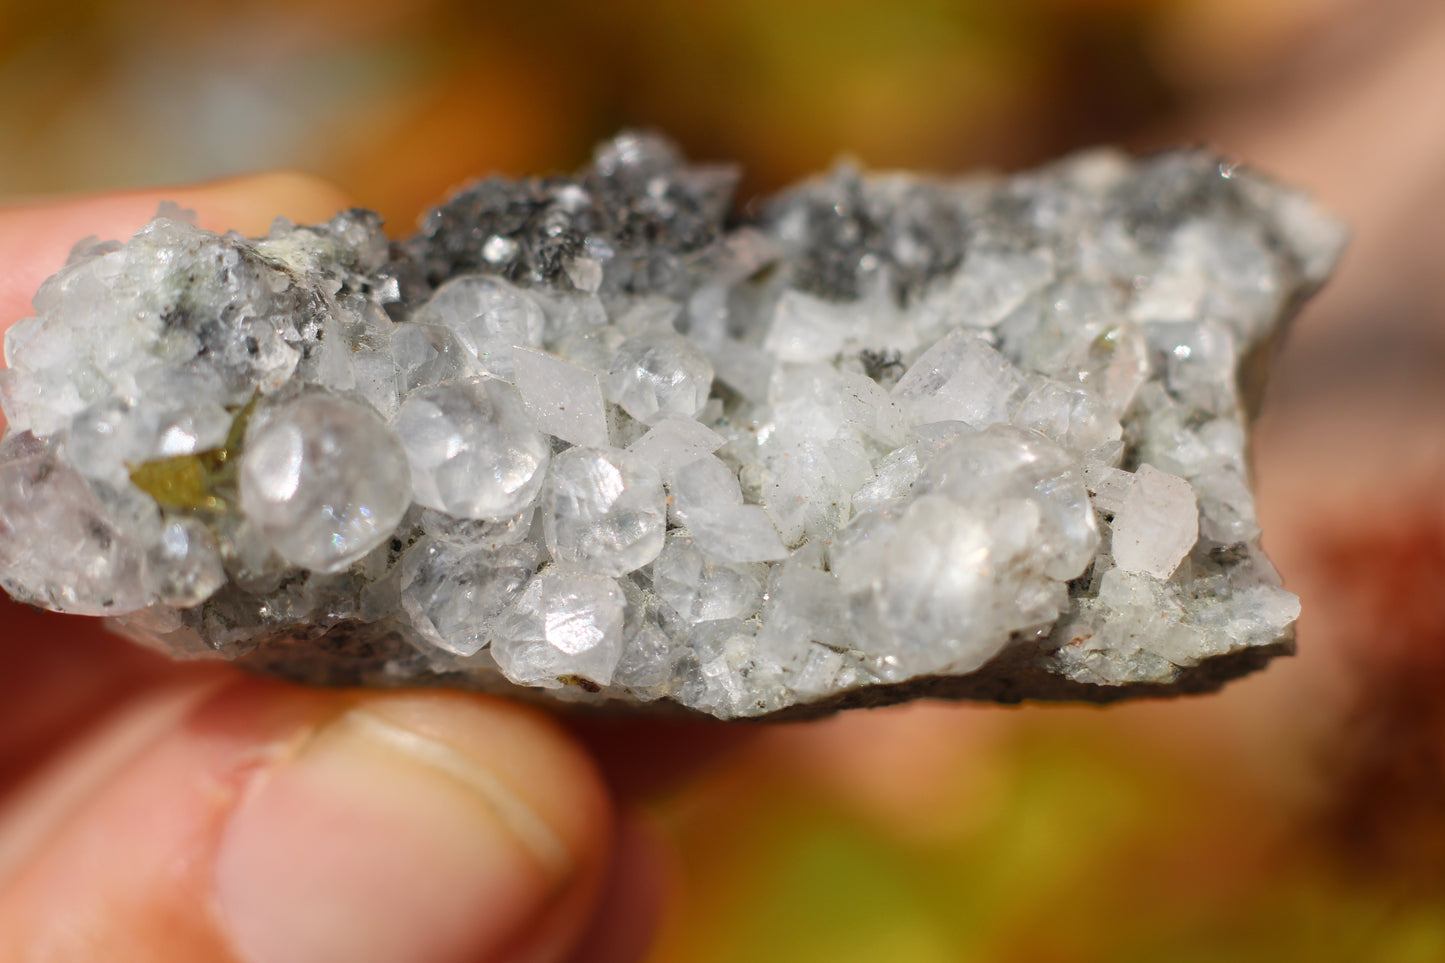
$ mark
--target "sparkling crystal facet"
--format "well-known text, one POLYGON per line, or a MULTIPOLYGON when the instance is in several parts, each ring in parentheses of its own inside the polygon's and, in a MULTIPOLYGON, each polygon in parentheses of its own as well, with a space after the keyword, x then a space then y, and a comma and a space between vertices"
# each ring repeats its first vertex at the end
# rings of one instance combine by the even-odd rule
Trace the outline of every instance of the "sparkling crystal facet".
POLYGON ((323 572, 341 570, 390 538, 411 500, 406 454, 394 432, 368 407, 340 398, 309 394, 264 413, 247 437, 239 475, 240 505, 278 555, 295 565, 323 572))
POLYGON ((713 378, 712 366, 697 346, 676 334, 661 332, 631 338, 620 345, 607 380, 608 396, 636 419, 650 424, 666 417, 692 418, 702 409, 708 398, 713 378))
POLYGON ((624 593, 614 580, 596 575, 547 572, 532 580, 495 635, 493 654, 507 677, 518 684, 554 687, 584 679, 596 686, 608 685, 621 656, 626 605, 624 593))
POLYGON ((421 389, 411 394, 401 408, 395 425, 411 469, 414 502, 461 518, 502 519, 516 516, 533 503, 541 489, 551 451, 550 443, 534 428, 515 389, 502 381, 474 380, 421 389))
POLYGON ((548 549, 557 561, 605 575, 619 576, 635 570, 654 560, 662 549, 666 520, 666 497, 658 470, 632 453, 616 449, 571 448, 555 457, 543 495, 543 528, 548 549))

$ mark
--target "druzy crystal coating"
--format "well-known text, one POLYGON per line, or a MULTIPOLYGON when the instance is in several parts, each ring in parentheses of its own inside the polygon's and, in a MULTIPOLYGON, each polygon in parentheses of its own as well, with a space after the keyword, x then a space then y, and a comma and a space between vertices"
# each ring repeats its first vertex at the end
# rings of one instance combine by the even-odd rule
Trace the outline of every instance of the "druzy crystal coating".
POLYGON ((951 179, 839 169, 742 209, 734 204, 732 167, 689 164, 661 137, 624 133, 575 176, 475 182, 429 214, 414 237, 389 243, 375 214, 356 210, 309 228, 280 221, 264 239, 207 233, 170 209, 128 241, 83 245, 35 297, 35 315, 9 329, 0 396, 10 426, 0 446, 0 583, 14 598, 61 611, 110 616, 120 632, 183 658, 217 658, 311 682, 379 685, 443 683, 578 701, 670 704, 729 719, 927 696, 1098 700, 1209 689, 1290 649, 1298 606, 1261 552, 1245 456, 1258 364, 1283 323, 1329 275, 1343 232, 1299 194, 1200 150, 1135 159, 1099 150, 1016 176, 951 179))

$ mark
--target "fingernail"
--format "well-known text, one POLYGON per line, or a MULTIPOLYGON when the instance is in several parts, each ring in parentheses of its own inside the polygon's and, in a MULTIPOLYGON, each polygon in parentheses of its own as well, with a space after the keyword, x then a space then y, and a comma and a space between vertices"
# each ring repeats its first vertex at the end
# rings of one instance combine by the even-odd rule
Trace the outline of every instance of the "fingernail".
POLYGON ((445 703, 423 701, 398 713, 352 709, 321 728, 294 753, 263 772, 229 818, 217 856, 217 899, 221 921, 239 957, 247 963, 431 963, 436 960, 479 959, 507 943, 554 900, 575 871, 567 827, 555 827, 526 800, 536 787, 517 786, 526 769, 492 763, 474 735, 457 743, 436 738, 435 729, 451 724, 445 703))

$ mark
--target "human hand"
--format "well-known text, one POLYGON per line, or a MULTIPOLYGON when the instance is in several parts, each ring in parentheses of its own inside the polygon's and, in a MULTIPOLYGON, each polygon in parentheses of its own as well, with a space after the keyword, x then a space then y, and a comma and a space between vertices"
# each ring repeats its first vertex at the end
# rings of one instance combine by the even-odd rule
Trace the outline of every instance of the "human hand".
MULTIPOLYGON (((502 700, 450 692, 320 691, 246 677, 219 665, 171 663, 106 635, 97 620, 38 613, 0 595, 0 961, 116 961, 120 963, 482 963, 486 961, 633 960, 645 950, 661 890, 658 852, 635 822, 618 815, 618 794, 659 766, 630 752, 616 753, 607 784, 594 754, 608 754, 605 736, 591 750, 543 714, 502 700)), ((305 224, 326 219, 348 202, 329 185, 279 173, 166 192, 117 194, 0 209, 0 329, 30 313, 29 297, 81 236, 128 238, 167 199, 196 211, 202 227, 263 234, 274 214, 305 224)))

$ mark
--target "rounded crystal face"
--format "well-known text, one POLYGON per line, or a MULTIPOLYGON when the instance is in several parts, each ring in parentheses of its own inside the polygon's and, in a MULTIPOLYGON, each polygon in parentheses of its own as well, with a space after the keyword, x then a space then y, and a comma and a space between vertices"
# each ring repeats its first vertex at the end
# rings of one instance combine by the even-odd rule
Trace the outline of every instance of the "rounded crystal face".
POLYGON ((540 492, 551 450, 549 441, 534 428, 515 389, 502 381, 475 380, 420 389, 409 395, 398 416, 396 428, 410 466, 414 500, 420 505, 463 518, 495 520, 514 517, 532 505, 540 492))
POLYGON ((411 319, 413 323, 441 325, 452 330, 464 348, 477 359, 483 369, 493 375, 510 380, 513 376, 513 350, 516 345, 541 345, 545 321, 544 313, 534 297, 504 280, 488 276, 466 275, 444 283, 411 319))
POLYGON ((652 562, 662 550, 666 526, 666 496, 659 470, 635 454, 621 449, 574 447, 555 456, 543 496, 543 526, 547 547, 556 561, 607 576, 618 577, 652 562))
POLYGON ((226 583, 226 573, 213 536, 198 519, 191 518, 178 518, 167 521, 159 539, 148 553, 147 567, 159 599, 166 604, 181 607, 190 607, 201 603, 226 583))
POLYGON ((320 572, 340 571, 388 539, 410 504, 410 484, 406 454, 394 433, 370 407, 333 396, 307 395, 264 413, 249 434, 241 460, 239 484, 241 507, 273 550, 290 564, 320 572))
POLYGON ((1001 650, 1013 632, 1054 621, 1068 602, 1066 584, 1087 569, 1100 542, 1093 511, 1083 482, 1075 476, 1071 454, 1039 434, 1001 425, 978 432, 965 431, 935 454, 913 486, 914 497, 861 512, 829 546, 830 569, 853 600, 854 616, 869 628, 870 646, 884 655, 884 677, 939 671, 972 671, 1001 650))
POLYGON ((714 375, 712 366, 697 346, 681 336, 666 331, 629 338, 621 344, 609 373, 606 386, 609 398, 638 420, 649 424, 666 417, 693 418, 707 402, 714 375))
POLYGON ((619 662, 624 638, 626 601, 623 591, 615 580, 591 574, 550 571, 545 572, 530 581, 496 632, 491 653, 506 676, 518 684, 556 688, 569 678, 584 678, 598 685, 608 685, 619 662))

